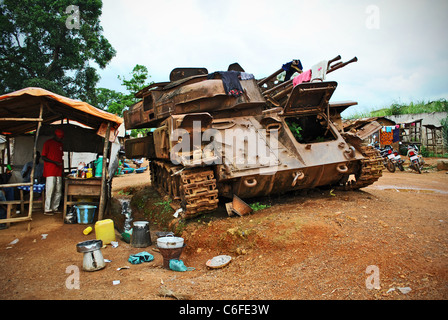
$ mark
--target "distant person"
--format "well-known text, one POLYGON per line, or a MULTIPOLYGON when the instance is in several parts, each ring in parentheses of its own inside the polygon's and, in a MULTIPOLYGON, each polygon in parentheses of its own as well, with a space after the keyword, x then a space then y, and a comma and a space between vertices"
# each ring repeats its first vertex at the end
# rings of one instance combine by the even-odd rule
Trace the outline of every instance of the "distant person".
POLYGON ((64 137, 64 132, 60 129, 56 129, 54 133, 54 137, 46 141, 43 146, 42 153, 42 158, 44 161, 44 166, 43 175, 46 179, 45 200, 45 207, 44 214, 51 215, 57 213, 62 195, 62 186, 63 164, 63 146, 62 141, 64 137))
POLYGON ((136 168, 140 168, 143 162, 143 158, 139 158, 141 159, 133 159, 133 162, 136 166, 136 168))
MULTIPOLYGON (((6 172, 1 174, 0 175, 0 185, 3 184, 8 184, 10 179, 11 179, 13 168, 14 167, 8 164, 6 167, 6 172)), ((15 200, 14 197, 14 188, 12 187, 6 187, 2 188, 7 201, 10 201, 15 200)))
MULTIPOLYGON (((34 175, 34 179, 38 179, 38 183, 43 183, 45 179, 44 178, 43 176, 44 164, 40 162, 41 155, 39 151, 37 151, 36 154, 35 168, 34 175)), ((30 182, 30 176, 32 168, 33 162, 34 161, 28 161, 24 166, 21 172, 23 180, 23 182, 30 182)))
MULTIPOLYGON (((2 190, 0 190, 0 215, 0 219, 5 219, 7 218, 6 214, 6 210, 4 206, 1 203, 1 202, 6 201, 7 201, 5 196, 2 190)), ((6 223, 0 223, 0 230, 8 228, 6 223)))

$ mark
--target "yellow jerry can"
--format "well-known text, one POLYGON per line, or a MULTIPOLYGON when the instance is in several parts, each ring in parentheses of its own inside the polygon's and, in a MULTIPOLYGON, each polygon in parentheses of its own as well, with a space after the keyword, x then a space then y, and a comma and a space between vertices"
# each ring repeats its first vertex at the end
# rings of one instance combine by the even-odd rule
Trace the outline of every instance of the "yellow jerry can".
POLYGON ((113 241, 117 241, 115 239, 115 233, 113 220, 109 219, 105 219, 103 220, 97 221, 95 224, 95 229, 96 239, 98 240, 102 240, 103 244, 109 244, 113 241))

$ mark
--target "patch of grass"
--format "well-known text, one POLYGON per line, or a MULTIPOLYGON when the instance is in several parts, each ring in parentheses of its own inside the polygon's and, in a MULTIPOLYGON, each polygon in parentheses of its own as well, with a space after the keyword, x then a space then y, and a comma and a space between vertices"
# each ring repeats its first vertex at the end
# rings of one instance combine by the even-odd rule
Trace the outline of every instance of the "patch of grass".
POLYGON ((171 211, 172 209, 170 205, 170 204, 172 200, 170 198, 169 200, 157 202, 153 204, 160 207, 161 213, 165 213, 171 211))
POLYGON ((120 195, 126 195, 127 196, 131 194, 131 192, 127 191, 126 192, 123 188, 123 190, 121 190, 117 193, 120 195))
POLYGON ((176 224, 173 232, 177 235, 181 235, 185 228, 186 228, 187 224, 185 220, 181 219, 182 220, 179 220, 177 224, 176 224))
POLYGON ((152 221, 153 219, 153 223, 162 226, 167 227, 170 222, 173 218, 172 216, 173 210, 170 205, 171 201, 171 198, 170 200, 164 201, 155 202, 153 207, 150 211, 150 216, 152 221))
POLYGON ((249 205, 254 212, 260 210, 265 209, 270 207, 270 205, 259 204, 261 203, 257 202, 254 202, 256 203, 249 204, 249 205))
POLYGON ((173 217, 174 210, 170 207, 171 200, 163 200, 158 193, 151 188, 145 188, 140 191, 134 194, 131 200, 130 204, 132 209, 132 214, 135 221, 144 217, 145 220, 150 221, 154 226, 158 226, 164 231, 168 230, 170 222, 172 221, 173 217))

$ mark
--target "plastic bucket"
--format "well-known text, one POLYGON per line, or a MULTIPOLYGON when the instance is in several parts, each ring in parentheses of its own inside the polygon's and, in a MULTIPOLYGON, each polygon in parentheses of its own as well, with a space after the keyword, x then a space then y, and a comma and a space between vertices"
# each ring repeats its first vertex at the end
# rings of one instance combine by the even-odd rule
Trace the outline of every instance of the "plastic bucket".
POLYGON ((89 224, 93 223, 93 221, 95 213, 97 206, 91 205, 75 205, 76 212, 77 214, 77 218, 78 224, 89 224))

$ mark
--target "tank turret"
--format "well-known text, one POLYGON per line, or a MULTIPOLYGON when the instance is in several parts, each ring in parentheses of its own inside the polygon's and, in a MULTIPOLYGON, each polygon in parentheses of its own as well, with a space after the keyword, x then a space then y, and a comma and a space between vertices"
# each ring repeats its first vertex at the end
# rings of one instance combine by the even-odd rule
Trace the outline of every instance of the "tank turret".
POLYGON ((126 130, 137 128, 154 128, 146 137, 127 140, 125 146, 127 158, 145 157, 150 160, 150 172, 152 184, 180 203, 182 218, 189 218, 217 209, 219 197, 232 198, 236 196, 242 199, 283 193, 288 191, 326 186, 348 190, 363 188, 377 181, 382 174, 381 158, 375 149, 363 143, 363 139, 380 128, 379 123, 371 123, 365 126, 347 131, 343 127, 340 114, 347 108, 358 103, 349 101, 330 104, 330 99, 337 87, 337 81, 326 81, 326 75, 350 63, 358 61, 356 57, 346 62, 340 62, 340 56, 328 61, 322 61, 304 72, 300 60, 293 60, 269 76, 259 80, 236 64, 231 65, 228 70, 209 73, 206 68, 176 68, 170 73, 170 82, 154 83, 135 94, 141 100, 124 113, 126 130))

